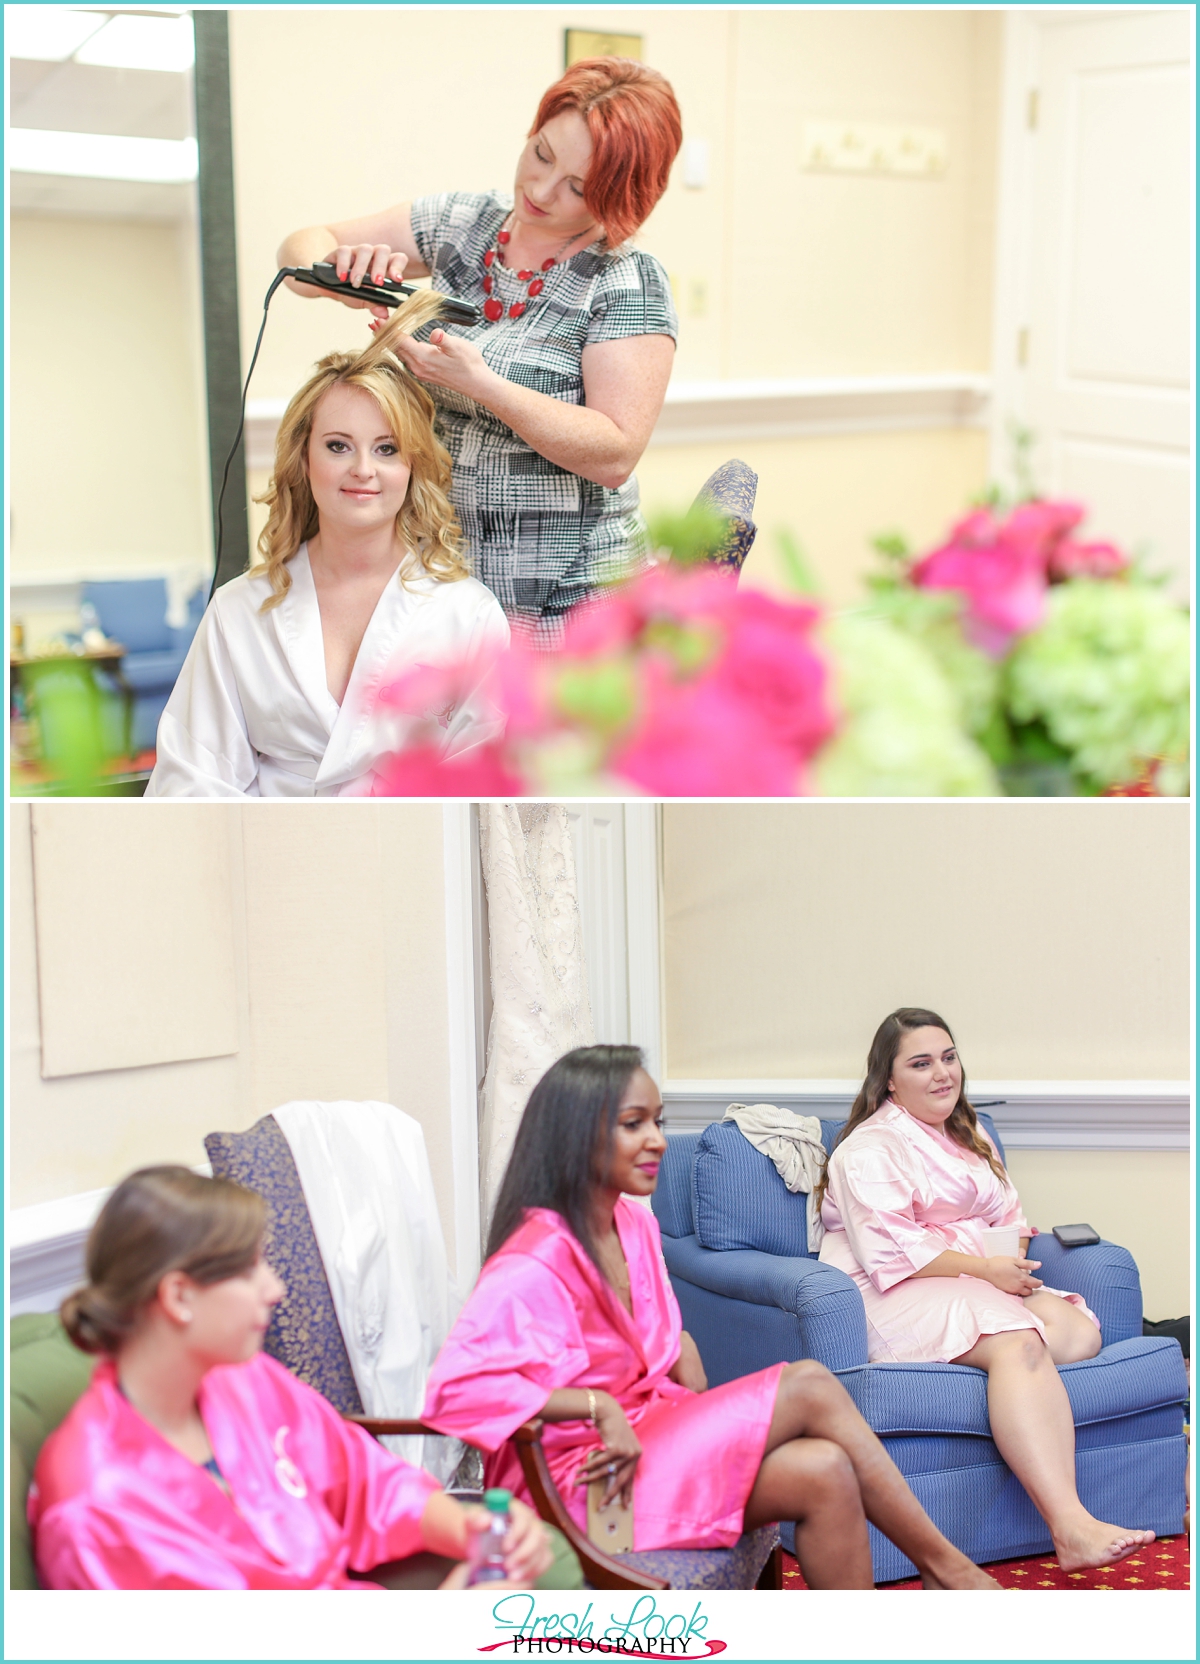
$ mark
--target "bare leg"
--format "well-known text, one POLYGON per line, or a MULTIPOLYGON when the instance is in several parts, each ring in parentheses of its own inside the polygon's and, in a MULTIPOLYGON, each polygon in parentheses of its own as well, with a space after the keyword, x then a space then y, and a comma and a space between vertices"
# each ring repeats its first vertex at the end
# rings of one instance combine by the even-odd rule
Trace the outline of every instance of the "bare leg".
POLYGON ((814 1589, 850 1588, 871 1589, 874 1584, 866 1521, 857 1479, 848 1458, 836 1444, 820 1438, 790 1439, 767 1455, 761 1467, 747 1507, 747 1529, 769 1520, 794 1518, 796 1522, 796 1554, 808 1586, 814 1589))
MULTIPOLYGON (((839 1448, 848 1463, 859 1492, 861 1513, 913 1560, 928 1588, 998 1588, 997 1584, 963 1555, 934 1526, 839 1381, 821 1365, 806 1360, 786 1367, 781 1377, 762 1467, 746 1508, 746 1529, 780 1518, 806 1520, 808 1511, 803 1491, 790 1486, 799 1482, 795 1456, 776 1463, 772 1458, 795 1442, 824 1441, 839 1448)), ((845 1534, 830 1550, 831 1559, 842 1562, 844 1573, 838 1587, 863 1587, 862 1583, 845 1581, 845 1574, 852 1566, 858 1576, 857 1541, 843 1503, 839 1517, 846 1522, 845 1534)))
POLYGON ((1040 1318, 1045 1326, 1046 1344, 1055 1365, 1077 1362, 1095 1356, 1101 1348, 1102 1338, 1097 1326, 1080 1310, 1054 1294, 1039 1292, 1024 1299, 1023 1304, 1040 1318))
MULTIPOLYGON (((992 1438, 1008 1466, 1020 1481, 1050 1529, 1060 1564, 1066 1572, 1116 1563, 1154 1539, 1154 1532, 1128 1529, 1098 1521, 1081 1504, 1076 1487, 1074 1426, 1068 1398, 1048 1347, 1034 1328, 982 1336, 973 1347, 954 1361, 984 1369, 988 1376, 988 1401, 992 1438)), ((1064 1303, 1053 1296, 1045 1297, 1061 1307, 1064 1303)))

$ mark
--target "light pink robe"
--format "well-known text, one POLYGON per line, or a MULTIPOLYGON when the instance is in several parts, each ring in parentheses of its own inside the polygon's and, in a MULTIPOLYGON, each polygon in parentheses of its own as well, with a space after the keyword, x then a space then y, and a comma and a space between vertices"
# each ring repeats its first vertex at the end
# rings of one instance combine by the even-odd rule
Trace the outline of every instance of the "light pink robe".
MULTIPOLYGON (((947 1361, 962 1356, 983 1335, 1025 1328, 1045 1333, 1043 1323, 1019 1296, 1006 1294, 980 1278, 970 1276, 917 1278, 912 1275, 948 1249, 984 1256, 983 1228, 1015 1225, 1022 1237, 1032 1235, 1013 1186, 997 1178, 986 1162, 938 1130, 921 1122, 890 1100, 835 1149, 829 1161, 829 1184, 822 1204, 823 1238, 819 1258, 851 1275, 862 1294, 867 1318, 869 1361, 947 1361)), ((1046 1288, 1079 1308, 1100 1326, 1080 1296, 1046 1288)), ((1028 1257, 1038 1258, 1034 1241, 1028 1257)))
POLYGON ((37 1568, 44 1588, 373 1589, 380 1585, 349 1580, 346 1567, 364 1571, 423 1549, 420 1516, 437 1482, 389 1453, 274 1360, 261 1354, 246 1363, 213 1368, 203 1379, 198 1398, 200 1413, 229 1495, 206 1470, 175 1449, 122 1397, 111 1360, 99 1363, 89 1387, 41 1450, 28 1503, 37 1568))
MULTIPOLYGON (((783 1363, 698 1395, 666 1378, 680 1353, 681 1318, 664 1263, 657 1223, 648 1209, 621 1197, 615 1221, 630 1273, 632 1318, 561 1217, 549 1209, 531 1209, 521 1227, 486 1264, 428 1379, 424 1418, 443 1432, 455 1434, 485 1449, 487 1484, 504 1486, 529 1499, 510 1435, 522 1422, 538 1415, 555 1388, 603 1388, 619 1401, 643 1448, 634 1483, 634 1548, 730 1547, 741 1535, 744 1509, 762 1460, 783 1363)), ((545 1425, 544 1446, 551 1472, 573 1516, 586 1530, 586 1487, 573 1484, 579 1465, 602 1441, 584 1419, 545 1425)))

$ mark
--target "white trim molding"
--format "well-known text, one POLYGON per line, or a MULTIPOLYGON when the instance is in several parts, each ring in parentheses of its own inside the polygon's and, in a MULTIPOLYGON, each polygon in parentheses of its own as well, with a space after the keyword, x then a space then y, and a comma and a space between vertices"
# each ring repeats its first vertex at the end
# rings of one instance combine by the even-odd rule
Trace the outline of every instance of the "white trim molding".
POLYGON ((660 810, 657 802, 625 803, 625 886, 627 977, 630 1042, 642 1048, 649 1074, 656 1080, 661 1079, 662 1043, 660 858, 660 810))
POLYGON ((449 1105, 454 1206, 455 1280, 464 1296, 476 1281, 481 1263, 479 1174, 474 902, 472 863, 477 846, 472 835, 471 804, 465 802, 442 805, 448 1041, 449 1105))
MULTIPOLYGON (((1191 1095, 1188 1081, 987 1081, 970 1081, 971 1102, 989 1109, 1006 1148, 1144 1151, 1188 1151, 1191 1147, 1191 1095)), ((847 1114, 861 1083, 853 1080, 668 1080, 661 1086, 668 1132, 699 1130, 721 1118, 729 1103, 774 1103, 802 1114, 837 1120, 847 1114)))
MULTIPOLYGON (((83 1282, 85 1274, 84 1253, 88 1234, 113 1187, 106 1187, 12 1210, 8 1215, 7 1238, 9 1247, 10 1315, 55 1311, 64 1297, 83 1282)), ((211 1176, 211 1165, 205 1162, 192 1169, 203 1176, 211 1176)))

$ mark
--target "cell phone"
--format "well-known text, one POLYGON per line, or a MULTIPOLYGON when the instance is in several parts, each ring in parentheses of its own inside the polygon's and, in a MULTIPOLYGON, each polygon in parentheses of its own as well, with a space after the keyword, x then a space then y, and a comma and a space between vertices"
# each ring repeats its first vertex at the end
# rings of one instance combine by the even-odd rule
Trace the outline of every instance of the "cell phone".
POLYGON ((1053 1227, 1053 1234, 1062 1246, 1069 1248, 1099 1244, 1101 1237, 1089 1224, 1080 1223, 1053 1227))
POLYGON ((587 1535, 593 1544, 611 1555, 633 1551, 633 1505, 625 1506, 619 1492, 606 1507, 602 1506, 604 1494, 609 1482, 606 1475, 589 1482, 587 1496, 587 1535))

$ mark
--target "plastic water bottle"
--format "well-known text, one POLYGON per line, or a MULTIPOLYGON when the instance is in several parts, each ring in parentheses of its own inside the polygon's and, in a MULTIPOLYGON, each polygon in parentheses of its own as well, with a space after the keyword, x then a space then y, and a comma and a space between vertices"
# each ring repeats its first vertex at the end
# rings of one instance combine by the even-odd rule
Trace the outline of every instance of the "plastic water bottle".
POLYGON ((486 1529, 475 1534, 472 1540, 469 1559, 471 1565, 466 1586, 472 1587, 505 1579, 504 1542, 510 1528, 510 1514, 511 1494, 507 1489, 495 1488, 484 1491, 483 1505, 489 1512, 489 1523, 486 1529))

